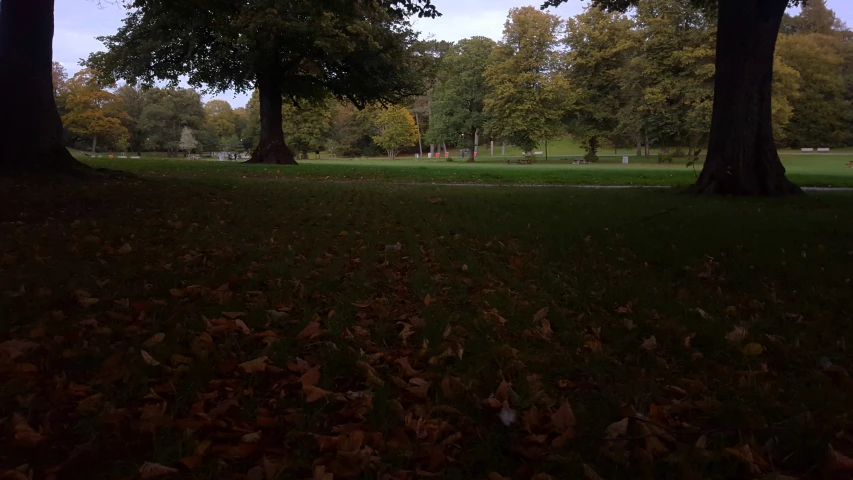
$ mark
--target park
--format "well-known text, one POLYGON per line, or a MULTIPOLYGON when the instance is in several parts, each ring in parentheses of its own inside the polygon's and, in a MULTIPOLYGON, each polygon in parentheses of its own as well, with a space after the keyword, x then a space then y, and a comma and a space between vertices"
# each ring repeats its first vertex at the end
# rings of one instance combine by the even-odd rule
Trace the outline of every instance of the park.
POLYGON ((36 47, 11 51, 7 39, 46 33, 12 26, 45 18, 45 11, 20 0, 0 0, 0 65, 39 63, 53 90, 29 99, 3 89, 22 80, 0 76, 0 214, 0 479, 470 479, 507 480, 669 478, 779 479, 849 478, 853 471, 852 380, 847 338, 853 342, 853 124, 846 115, 853 97, 851 33, 821 0, 793 12, 780 0, 774 105, 768 104, 771 84, 740 89, 760 100, 740 107, 725 86, 732 66, 717 58, 717 76, 702 67, 714 64, 713 33, 731 32, 731 17, 766 13, 731 13, 732 4, 665 0, 604 1, 564 20, 543 6, 512 8, 501 41, 478 37, 444 43, 411 38, 405 19, 449 14, 445 1, 297 2, 273 13, 250 2, 227 8, 275 33, 241 36, 246 43, 214 42, 189 63, 165 53, 198 38, 230 38, 234 31, 179 3, 151 0, 128 2, 128 21, 70 77, 36 47), (512 25, 533 25, 537 40, 551 30, 575 42, 550 68, 508 72, 542 56, 512 54, 531 45, 512 25), (269 69, 270 56, 253 53, 272 40, 306 50, 298 69, 269 69), (675 23, 693 32, 650 48, 632 36, 610 44, 609 36, 648 29, 651 44, 675 23), (245 108, 207 97, 196 83, 246 92, 245 108), (167 41, 159 44, 151 29, 176 27, 167 41), (167 84, 180 68, 192 86, 167 84), (339 21, 352 25, 351 37, 334 35, 339 21), (630 75, 639 59, 650 62, 644 75, 630 75), (656 71, 673 58, 688 62, 656 71), (581 38, 610 45, 595 50, 581 38), (306 29, 305 15, 323 28, 306 29))

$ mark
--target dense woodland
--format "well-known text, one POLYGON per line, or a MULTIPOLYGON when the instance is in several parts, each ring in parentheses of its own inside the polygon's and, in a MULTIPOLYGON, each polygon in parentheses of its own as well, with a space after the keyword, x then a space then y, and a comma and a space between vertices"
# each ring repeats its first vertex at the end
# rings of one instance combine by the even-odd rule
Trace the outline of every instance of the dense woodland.
MULTIPOLYGON (((287 145, 303 158, 320 149, 339 156, 396 155, 403 151, 425 154, 450 147, 472 148, 493 141, 533 150, 549 140, 571 136, 586 146, 591 160, 603 146, 636 147, 639 154, 652 145, 697 157, 707 144, 713 103, 716 15, 687 0, 643 0, 626 13, 612 13, 593 8, 567 20, 529 6, 510 10, 501 42, 478 36, 457 42, 421 41, 415 45, 425 60, 419 73, 426 81, 423 95, 408 96, 397 104, 380 103, 356 106, 332 97, 283 101, 282 122, 287 145)), ((260 104, 257 89, 246 107, 234 108, 222 99, 203 103, 200 93, 192 89, 105 85, 93 69, 85 68, 68 79, 61 65, 54 64, 55 98, 63 120, 66 145, 87 150, 180 152, 249 151, 258 145, 260 134, 260 104)), ((799 15, 784 17, 774 64, 773 99, 773 133, 780 147, 841 147, 853 145, 853 33, 819 0, 807 4, 799 15)))

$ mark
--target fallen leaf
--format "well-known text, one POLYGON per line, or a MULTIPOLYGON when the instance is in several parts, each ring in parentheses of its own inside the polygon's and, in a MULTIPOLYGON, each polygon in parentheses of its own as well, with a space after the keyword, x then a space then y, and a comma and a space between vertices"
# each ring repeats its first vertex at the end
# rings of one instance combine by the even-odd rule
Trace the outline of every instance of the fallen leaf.
POLYGON ((238 319, 235 321, 235 325, 240 328, 243 333, 248 335, 252 332, 251 331, 247 325, 242 321, 242 320, 238 319))
POLYGON ((830 444, 828 447, 826 469, 831 472, 846 471, 853 471, 853 459, 835 451, 830 444))
POLYGON ((161 363, 156 360, 149 354, 145 350, 141 350, 141 355, 143 359, 148 365, 155 366, 159 366, 160 364, 161 363))
POLYGON ((756 456, 752 451, 748 445, 745 444, 740 446, 731 448, 726 448, 725 452, 730 455, 739 460, 748 468, 750 472, 754 474, 760 472, 759 464, 758 464, 756 456))
POLYGON ((546 318, 548 314, 549 310, 549 307, 544 307, 535 313, 533 319, 535 321, 541 320, 546 318))
POLYGON ((568 429, 576 425, 576 419, 569 403, 567 402, 563 402, 560 408, 551 415, 551 421, 555 428, 560 432, 568 429))
POLYGON ((197 468, 202 464, 203 458, 196 455, 182 458, 178 461, 185 467, 190 470, 197 468))
POLYGON ((732 331, 728 333, 725 337, 729 342, 736 344, 740 343, 747 337, 748 331, 747 329, 741 326, 736 326, 732 331))
POLYGON ((142 479, 148 479, 178 473, 176 468, 167 467, 160 464, 146 462, 139 468, 139 473, 142 479))
POLYGON ((307 403, 312 403, 332 393, 315 386, 311 385, 303 385, 303 392, 306 398, 305 399, 307 403))
POLYGON ((649 338, 643 341, 642 346, 645 349, 651 351, 655 350, 657 347, 656 337, 654 335, 649 338))
POLYGON ((296 337, 297 340, 311 340, 317 337, 321 334, 320 326, 320 322, 310 322, 296 337))
POLYGON ((429 306, 431 303, 433 299, 432 298, 429 294, 427 294, 424 299, 423 301, 426 306, 429 306))
POLYGON ((300 383, 304 386, 315 386, 319 382, 320 378, 320 365, 311 368, 302 375, 299 379, 300 383))
POLYGON ((750 343, 742 348, 745 355, 750 356, 759 356, 764 352, 764 348, 761 344, 757 343, 750 343))
POLYGON ((15 443, 26 446, 35 446, 44 440, 44 436, 34 431, 32 427, 27 423, 26 419, 19 414, 15 413, 13 416, 14 432, 15 443))
POLYGON ((13 339, 0 343, 0 358, 4 357, 13 360, 18 357, 31 350, 37 348, 40 344, 25 340, 13 339))
POLYGON ((629 418, 625 417, 623 420, 614 423, 610 425, 606 428, 606 438, 611 439, 616 438, 627 435, 629 422, 629 418))
POLYGON ((132 251, 132 247, 128 242, 121 247, 119 248, 118 253, 121 254, 128 254, 132 251))
POLYGON ((434 197, 427 200, 430 202, 428 203, 433 204, 442 204, 440 205, 446 204, 446 199, 441 197, 434 197))
POLYGON ((142 345, 145 348, 150 348, 162 342, 165 338, 165 333, 157 333, 145 341, 142 345))
POLYGON ((593 468, 588 465, 584 463, 583 468, 584 474, 587 480, 603 480, 603 478, 597 474, 597 473, 593 468))
MULTIPOLYGON (((268 358, 267 356, 263 356, 246 362, 240 363, 239 366, 241 368, 247 373, 253 373, 262 372, 266 370, 268 358)), ((233 369, 233 363, 232 366, 233 369)))
POLYGON ((261 439, 261 431, 256 431, 258 432, 254 432, 246 434, 241 437, 241 441, 248 443, 256 443, 260 441, 261 439))

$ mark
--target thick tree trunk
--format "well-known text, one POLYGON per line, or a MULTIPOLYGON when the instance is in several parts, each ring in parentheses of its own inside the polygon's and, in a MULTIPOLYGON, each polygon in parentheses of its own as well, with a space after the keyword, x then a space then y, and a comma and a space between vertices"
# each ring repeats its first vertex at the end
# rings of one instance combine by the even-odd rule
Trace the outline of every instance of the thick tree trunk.
POLYGON ((0 175, 12 175, 38 171, 67 173, 84 171, 89 168, 77 161, 63 145, 61 120, 56 107, 52 82, 52 42, 54 30, 54 0, 0 0, 0 81, 0 175))
POLYGON ((800 189, 788 180, 778 154, 772 131, 771 102, 774 51, 782 19, 788 0, 734 0, 719 2, 719 12, 714 106, 708 153, 701 175, 691 190, 700 194, 783 196, 803 193, 800 189))
POLYGON ((472 128, 471 135, 472 140, 470 156, 467 160, 468 163, 475 163, 475 154, 477 146, 478 141, 477 136, 477 130, 472 128))
POLYGON ((97 141, 97 136, 93 136, 91 151, 93 154, 96 153, 97 141))
POLYGON ((293 151, 286 145, 282 128, 282 98, 279 78, 275 74, 263 73, 258 76, 257 87, 259 91, 260 115, 260 141, 247 163, 279 164, 292 165, 297 165, 293 151))
POLYGON ((636 156, 642 156, 642 140, 643 139, 639 138, 637 140, 637 149, 636 156))

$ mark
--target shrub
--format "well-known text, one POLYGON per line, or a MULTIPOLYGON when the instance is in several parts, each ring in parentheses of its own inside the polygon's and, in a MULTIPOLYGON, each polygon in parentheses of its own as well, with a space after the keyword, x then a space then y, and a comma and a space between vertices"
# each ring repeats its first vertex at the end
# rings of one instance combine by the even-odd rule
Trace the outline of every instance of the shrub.
POLYGON ((657 163, 662 164, 671 164, 673 160, 673 156, 669 154, 658 153, 657 163))

